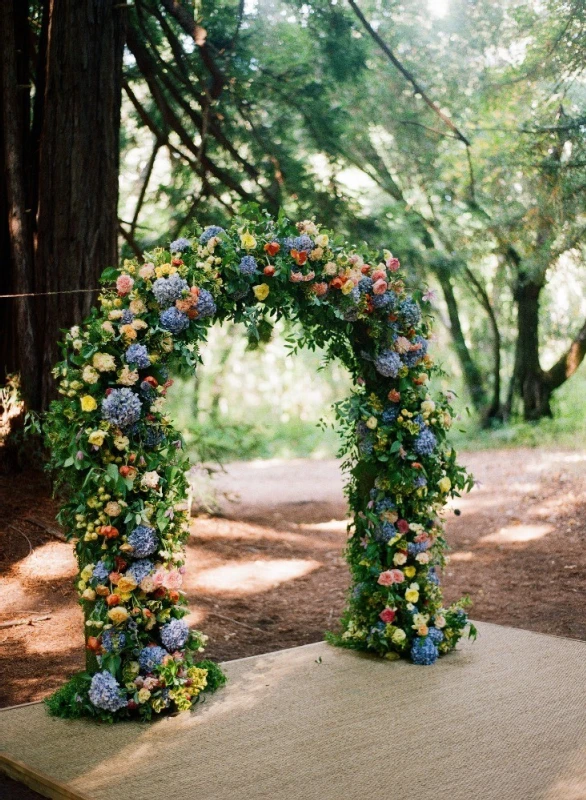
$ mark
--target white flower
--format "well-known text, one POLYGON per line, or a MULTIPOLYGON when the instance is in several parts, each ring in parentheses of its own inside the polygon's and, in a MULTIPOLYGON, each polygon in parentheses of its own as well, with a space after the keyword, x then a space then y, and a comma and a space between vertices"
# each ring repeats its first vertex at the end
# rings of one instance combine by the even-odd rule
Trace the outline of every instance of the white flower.
POLYGON ((128 365, 125 365, 120 372, 118 379, 118 383, 127 386, 132 386, 138 381, 139 377, 138 371, 130 369, 128 365))
POLYGON ((324 273, 331 276, 337 274, 338 270, 338 266, 333 262, 330 262, 326 263, 323 269, 324 269, 324 273))
POLYGON ((99 377, 98 373, 96 369, 90 365, 86 365, 82 372, 82 380, 89 384, 94 384, 98 381, 99 377))
POLYGON ((430 558, 429 554, 426 552, 421 552, 423 553, 419 553, 416 557, 416 561, 417 561, 421 564, 425 564, 429 562, 430 558))
POLYGON ((393 558, 393 563, 398 566, 401 565, 405 564, 407 560, 407 556, 402 552, 396 552, 393 558))
POLYGON ((323 248, 327 247, 327 246, 329 242, 329 236, 326 234, 320 234, 315 237, 315 242, 317 246, 323 248))
POLYGON ((78 338, 80 334, 80 330, 79 326, 75 325, 70 330, 70 334, 73 339, 77 339, 78 338))
POLYGON ((141 484, 144 488, 155 489, 158 485, 160 478, 159 474, 155 471, 145 472, 142 479, 141 484))

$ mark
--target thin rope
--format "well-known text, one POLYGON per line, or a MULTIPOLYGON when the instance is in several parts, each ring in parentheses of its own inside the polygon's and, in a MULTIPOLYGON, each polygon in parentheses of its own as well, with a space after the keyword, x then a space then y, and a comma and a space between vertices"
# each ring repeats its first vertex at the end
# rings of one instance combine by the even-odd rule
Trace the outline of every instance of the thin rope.
POLYGON ((55 291, 35 293, 9 294, 4 294, 0 295, 0 299, 13 298, 35 297, 60 295, 98 292, 102 290, 98 288, 96 289, 81 289, 71 290, 55 291))

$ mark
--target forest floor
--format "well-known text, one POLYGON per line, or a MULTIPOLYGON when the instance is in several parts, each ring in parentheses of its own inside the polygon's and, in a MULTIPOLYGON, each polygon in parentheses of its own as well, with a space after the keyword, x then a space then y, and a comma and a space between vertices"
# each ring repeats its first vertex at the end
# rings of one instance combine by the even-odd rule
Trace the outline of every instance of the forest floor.
MULTIPOLYGON (((297 460, 230 464, 216 479, 223 496, 220 514, 193 518, 188 546, 186 588, 191 611, 189 622, 211 636, 206 656, 220 660, 234 659, 321 640, 325 630, 335 629, 343 605, 349 577, 342 553, 346 536, 346 508, 342 491, 343 482, 336 461, 297 460)), ((480 482, 469 495, 454 504, 448 513, 447 538, 453 550, 443 581, 446 602, 468 593, 473 601, 472 618, 586 640, 583 594, 586 586, 586 452, 530 449, 462 453, 462 459, 480 482)), ((83 668, 82 619, 73 584, 76 569, 71 546, 55 537, 54 507, 46 480, 40 475, 14 474, 0 479, 0 707, 41 699, 57 687, 72 673, 83 668), (1 627, 14 619, 45 618, 31 624, 1 627)))

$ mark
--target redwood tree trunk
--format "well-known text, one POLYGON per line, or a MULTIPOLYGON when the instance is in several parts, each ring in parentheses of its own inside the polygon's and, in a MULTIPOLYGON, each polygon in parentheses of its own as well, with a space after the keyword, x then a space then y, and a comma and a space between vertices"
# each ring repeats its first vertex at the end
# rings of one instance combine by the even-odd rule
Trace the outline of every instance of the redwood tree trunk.
MULTIPOLYGON (((35 287, 40 292, 96 288, 101 270, 117 262, 117 215, 120 111, 123 49, 125 36, 125 10, 111 0, 50 0, 44 109, 40 139, 38 187, 37 241, 35 265, 35 287)), ((43 360, 39 379, 42 406, 46 406, 51 394, 50 371, 56 360, 59 329, 78 323, 88 312, 97 295, 87 293, 48 297, 39 303, 39 331, 38 344, 43 360)))

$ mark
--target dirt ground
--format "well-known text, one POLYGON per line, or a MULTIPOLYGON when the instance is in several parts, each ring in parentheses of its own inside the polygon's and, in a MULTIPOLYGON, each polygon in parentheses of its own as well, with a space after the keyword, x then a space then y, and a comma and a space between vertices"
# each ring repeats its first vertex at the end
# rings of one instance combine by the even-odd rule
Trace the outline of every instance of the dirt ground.
MULTIPOLYGON (((208 657, 226 660, 318 641, 325 630, 335 628, 349 580, 342 554, 345 539, 346 511, 337 462, 296 460, 288 462, 257 462, 230 465, 218 481, 221 491, 228 493, 219 516, 194 518, 188 548, 187 592, 191 610, 189 621, 210 635, 208 657)), ((448 512, 448 539, 453 551, 443 582, 447 602, 468 593, 473 601, 472 618, 578 638, 586 638, 583 595, 586 584, 586 453, 519 449, 462 454, 480 484, 448 512)), ((40 699, 60 685, 69 674, 83 667, 82 620, 72 582, 76 570, 71 547, 53 536, 55 510, 43 477, 16 474, 0 478, 0 626, 15 619, 49 617, 30 624, 0 628, 0 707, 40 699)))

